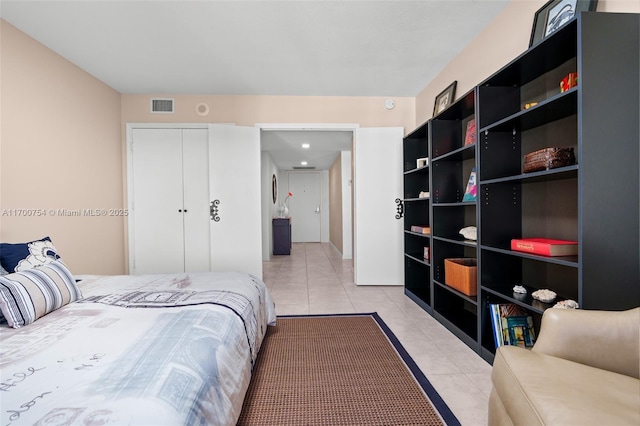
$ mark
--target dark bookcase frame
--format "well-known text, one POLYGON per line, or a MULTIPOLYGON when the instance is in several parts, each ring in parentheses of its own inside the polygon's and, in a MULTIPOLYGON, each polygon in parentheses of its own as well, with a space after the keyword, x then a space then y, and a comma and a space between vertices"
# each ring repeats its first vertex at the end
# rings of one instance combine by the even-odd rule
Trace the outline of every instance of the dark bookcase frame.
POLYGON ((554 305, 533 300, 531 292, 545 287, 559 294, 556 300, 575 299, 583 309, 623 310, 640 305, 640 246, 639 213, 640 111, 638 71, 639 67, 640 14, 582 12, 550 37, 536 44, 460 98, 446 110, 405 137, 405 162, 428 156, 430 160, 429 170, 405 170, 405 292, 487 361, 492 362, 495 350, 488 304, 513 302, 528 311, 538 328, 543 311, 554 305), (444 284, 444 259, 452 257, 476 257, 478 262, 478 296, 467 296, 444 284), (541 237, 574 240, 579 242, 578 256, 548 257, 510 251, 511 238, 541 237), (576 165, 522 174, 523 155, 547 147, 573 147, 576 157, 576 165), (478 201, 461 202, 472 166, 477 168, 478 201), (430 200, 411 201, 418 178, 411 175, 421 176, 420 185, 429 184, 430 200), (464 147, 465 127, 470 118, 476 120, 477 143, 464 147), (407 230, 421 218, 431 226, 432 236, 416 236, 407 230), (578 72, 578 85, 561 94, 558 82, 570 72, 578 72), (478 244, 466 241, 457 233, 463 226, 477 225, 478 244), (416 252, 423 242, 431 247, 431 262, 423 262, 416 252), (518 283, 529 290, 525 296, 516 295, 511 288, 518 283), (538 103, 526 110, 523 105, 534 102, 538 103))

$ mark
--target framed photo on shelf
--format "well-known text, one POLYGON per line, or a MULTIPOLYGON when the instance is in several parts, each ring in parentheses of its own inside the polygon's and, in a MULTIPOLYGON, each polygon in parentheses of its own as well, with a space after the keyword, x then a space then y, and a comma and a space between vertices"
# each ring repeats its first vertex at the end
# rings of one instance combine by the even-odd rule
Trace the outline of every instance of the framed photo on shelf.
POLYGON ((453 81, 446 89, 436 96, 435 100, 434 107, 433 115, 434 117, 443 111, 453 103, 455 99, 455 93, 457 81, 453 81))
POLYGON ((595 11, 597 4, 597 0, 550 0, 535 13, 531 36, 529 46, 530 47, 539 42, 563 26, 578 13, 584 11, 595 11))

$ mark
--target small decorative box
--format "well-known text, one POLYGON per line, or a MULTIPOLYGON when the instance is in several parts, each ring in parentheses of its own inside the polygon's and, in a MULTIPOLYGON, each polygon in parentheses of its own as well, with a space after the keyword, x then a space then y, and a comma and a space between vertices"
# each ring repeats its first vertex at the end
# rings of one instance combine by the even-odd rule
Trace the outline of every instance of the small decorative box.
POLYGON ((567 166, 575 164, 574 148, 545 148, 525 155, 524 159, 523 168, 524 173, 550 169, 567 166))

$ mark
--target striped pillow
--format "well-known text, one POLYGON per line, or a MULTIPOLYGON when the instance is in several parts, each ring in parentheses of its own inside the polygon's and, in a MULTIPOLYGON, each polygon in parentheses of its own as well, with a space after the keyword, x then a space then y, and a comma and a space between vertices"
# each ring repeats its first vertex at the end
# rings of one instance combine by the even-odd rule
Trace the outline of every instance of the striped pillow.
POLYGON ((56 260, 50 263, 27 270, 6 275, 0 277, 0 308, 10 327, 17 328, 30 324, 39 318, 69 303, 81 299, 81 293, 75 283, 73 276, 61 261, 56 260))

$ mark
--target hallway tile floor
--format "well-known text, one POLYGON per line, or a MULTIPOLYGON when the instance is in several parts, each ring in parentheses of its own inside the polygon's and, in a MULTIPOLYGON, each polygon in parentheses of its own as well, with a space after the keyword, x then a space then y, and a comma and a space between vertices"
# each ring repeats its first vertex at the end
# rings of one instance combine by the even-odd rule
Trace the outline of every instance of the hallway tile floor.
POLYGON ((330 243, 294 243, 290 256, 273 256, 271 261, 263 263, 263 276, 276 304, 277 315, 377 312, 398 338, 428 379, 463 425, 486 425, 488 401, 491 385, 490 378, 491 366, 405 295, 403 286, 358 286, 354 284, 352 260, 342 260, 340 253, 330 243))

